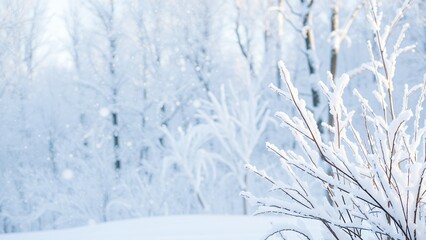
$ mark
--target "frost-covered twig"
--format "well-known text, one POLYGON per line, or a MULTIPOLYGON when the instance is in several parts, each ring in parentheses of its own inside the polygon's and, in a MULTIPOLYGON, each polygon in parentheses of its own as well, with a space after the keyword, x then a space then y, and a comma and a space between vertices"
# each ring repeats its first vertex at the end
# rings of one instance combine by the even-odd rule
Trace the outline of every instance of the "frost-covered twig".
MULTIPOLYGON (((325 125, 333 136, 329 142, 321 135, 312 112, 307 109, 305 102, 299 95, 291 80, 290 73, 282 62, 279 66, 287 91, 280 90, 272 85, 272 89, 289 100, 297 111, 298 117, 291 117, 282 111, 276 114, 290 130, 299 144, 299 150, 282 150, 272 144, 267 144, 268 149, 280 157, 283 167, 288 173, 288 178, 285 183, 277 181, 262 171, 258 171, 254 166, 249 166, 250 170, 273 185, 273 189, 285 193, 278 198, 259 198, 247 193, 242 194, 259 205, 258 213, 273 213, 320 221, 334 239, 346 239, 384 238, 393 239, 423 239, 426 235, 426 229, 424 215, 420 214, 424 209, 422 204, 426 190, 424 182, 426 171, 426 127, 421 113, 425 95, 426 81, 411 88, 406 87, 405 93, 402 99, 394 99, 392 92, 396 62, 400 54, 413 47, 401 47, 408 26, 404 26, 393 47, 392 53, 388 55, 386 43, 381 40, 377 42, 381 60, 376 62, 371 44, 369 46, 372 63, 363 67, 376 76, 377 88, 374 92, 379 108, 375 108, 358 90, 352 91, 359 101, 359 110, 348 110, 342 97, 351 78, 351 74, 345 74, 333 80, 333 76, 329 76, 329 85, 319 83, 328 100, 331 114, 334 121, 334 126, 325 125), (321 188, 329 193, 330 204, 326 196, 316 194, 317 188, 321 188), (411 111, 410 104, 417 93, 419 97, 411 111), (402 103, 401 109, 393 105, 398 102, 402 103), (333 171, 332 175, 327 174, 328 167, 333 171)), ((372 21, 377 37, 380 33, 381 16, 378 12, 378 6, 371 1, 372 21)))

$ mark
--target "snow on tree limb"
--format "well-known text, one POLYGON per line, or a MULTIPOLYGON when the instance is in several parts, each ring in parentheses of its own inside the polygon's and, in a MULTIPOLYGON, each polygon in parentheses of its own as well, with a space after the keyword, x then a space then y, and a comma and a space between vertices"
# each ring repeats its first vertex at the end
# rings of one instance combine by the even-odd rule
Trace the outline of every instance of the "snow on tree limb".
POLYGON ((287 91, 282 90, 271 85, 272 90, 286 97, 296 109, 297 117, 279 111, 276 115, 291 132, 298 145, 297 150, 281 149, 273 144, 267 142, 267 148, 278 156, 289 177, 283 184, 250 164, 249 169, 272 184, 272 189, 282 191, 284 195, 260 198, 244 191, 242 195, 259 206, 257 214, 273 213, 315 220, 323 224, 333 239, 363 239, 368 238, 387 239, 423 239, 426 235, 424 199, 426 191, 424 181, 426 170, 425 126, 420 127, 426 86, 426 81, 411 88, 406 87, 404 96, 400 99, 393 99, 393 84, 397 59, 401 53, 411 50, 413 46, 401 47, 408 25, 404 26, 393 47, 392 54, 387 54, 388 38, 392 31, 411 1, 406 1, 390 25, 385 28, 385 32, 381 38, 382 14, 376 1, 370 1, 369 7, 370 11, 369 18, 378 39, 376 43, 380 54, 380 60, 376 60, 371 43, 368 44, 372 64, 363 66, 376 76, 377 88, 373 94, 380 108, 372 107, 367 99, 356 89, 352 92, 359 101, 360 110, 348 110, 343 99, 344 92, 351 78, 351 74, 344 74, 333 81, 333 76, 329 76, 329 84, 319 83, 328 100, 331 114, 335 122, 334 126, 325 125, 333 136, 332 140, 328 141, 321 135, 313 115, 307 108, 305 101, 299 96, 298 89, 293 85, 290 74, 283 62, 279 63, 280 73, 287 91), (409 108, 410 102, 415 96, 420 91, 414 110, 409 108), (314 191, 320 186, 328 195, 319 195, 314 191), (402 107, 398 112, 393 103, 402 102, 402 107), (332 175, 328 173, 327 169, 331 169, 332 175))

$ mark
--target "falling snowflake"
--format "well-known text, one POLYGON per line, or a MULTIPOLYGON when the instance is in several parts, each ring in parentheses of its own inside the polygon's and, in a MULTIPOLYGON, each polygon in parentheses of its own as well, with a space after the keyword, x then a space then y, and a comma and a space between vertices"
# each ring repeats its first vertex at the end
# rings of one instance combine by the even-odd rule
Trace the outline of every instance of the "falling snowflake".
POLYGON ((100 116, 106 118, 104 117, 108 117, 110 113, 110 110, 108 108, 104 107, 100 109, 99 112, 100 116))
POLYGON ((201 101, 199 100, 194 100, 193 103, 193 107, 196 108, 200 108, 201 106, 201 101))
POLYGON ((74 172, 70 169, 65 169, 62 173, 62 178, 65 180, 72 180, 74 177, 74 172))

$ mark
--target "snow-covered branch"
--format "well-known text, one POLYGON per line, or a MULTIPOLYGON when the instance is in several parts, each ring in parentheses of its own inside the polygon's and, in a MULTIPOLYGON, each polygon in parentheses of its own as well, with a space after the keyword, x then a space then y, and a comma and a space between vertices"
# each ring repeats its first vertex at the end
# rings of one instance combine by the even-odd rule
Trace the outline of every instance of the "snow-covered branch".
POLYGON ((359 108, 351 110, 347 107, 343 97, 351 77, 348 73, 335 79, 330 75, 328 84, 320 82, 323 93, 327 97, 334 126, 325 125, 333 136, 330 141, 321 135, 312 112, 308 110, 305 101, 299 96, 297 88, 293 85, 289 71, 283 63, 279 63, 282 78, 287 91, 272 86, 273 90, 286 97, 296 109, 297 116, 293 117, 280 111, 276 115, 292 133, 299 146, 297 150, 280 149, 273 144, 267 143, 268 149, 280 157, 283 167, 289 174, 285 184, 275 180, 265 172, 257 170, 254 166, 249 166, 250 170, 268 181, 275 188, 285 193, 280 197, 258 198, 249 193, 243 193, 244 197, 259 205, 258 213, 274 213, 320 221, 330 234, 329 238, 342 239, 386 238, 391 239, 423 239, 426 235, 426 230, 423 207, 425 187, 423 183, 426 168, 425 155, 425 127, 421 112, 424 99, 426 82, 410 88, 406 87, 404 96, 400 99, 393 98, 393 85, 396 62, 399 55, 412 47, 401 47, 408 25, 403 27, 390 55, 386 53, 387 43, 380 40, 381 15, 376 4, 370 5, 372 23, 376 28, 381 61, 375 60, 371 44, 369 48, 373 67, 364 67, 375 75, 377 80, 377 88, 374 92, 379 108, 375 108, 359 91, 353 90, 354 95, 359 99, 359 108), (319 187, 329 194, 325 195, 317 194, 319 187), (412 110, 408 105, 414 101, 416 106, 412 110), (400 108, 393 106, 397 103, 403 103, 400 108))

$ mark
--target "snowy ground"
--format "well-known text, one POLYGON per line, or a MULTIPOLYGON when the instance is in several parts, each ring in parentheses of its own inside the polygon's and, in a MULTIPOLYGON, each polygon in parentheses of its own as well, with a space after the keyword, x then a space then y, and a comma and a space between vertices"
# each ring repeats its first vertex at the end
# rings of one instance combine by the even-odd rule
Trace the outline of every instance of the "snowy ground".
POLYGON ((99 240, 201 240, 256 240, 265 239, 267 235, 274 229, 273 224, 289 222, 282 218, 242 216, 215 216, 195 215, 190 216, 154 217, 112 222, 101 224, 97 224, 78 228, 50 231, 12 234, 0 235, 0 240, 99 240))

